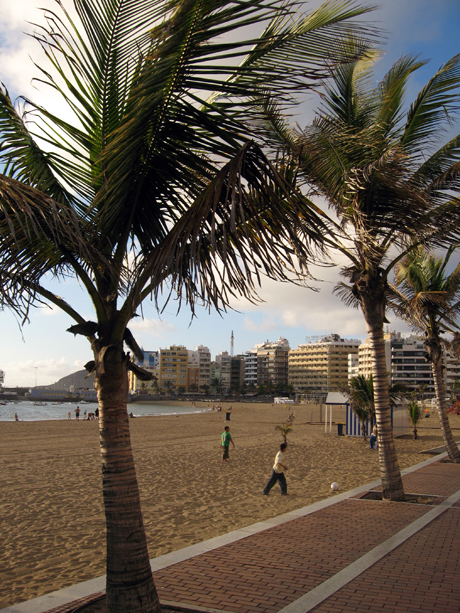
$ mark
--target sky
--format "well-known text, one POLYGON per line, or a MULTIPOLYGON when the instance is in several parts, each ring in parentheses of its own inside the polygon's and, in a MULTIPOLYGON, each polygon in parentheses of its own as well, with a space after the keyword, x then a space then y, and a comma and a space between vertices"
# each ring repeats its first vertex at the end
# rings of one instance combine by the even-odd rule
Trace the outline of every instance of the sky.
MULTIPOLYGON (((141 316, 131 322, 130 327, 140 345, 146 350, 156 350, 179 344, 193 350, 199 345, 208 346, 213 358, 221 352, 230 350, 230 338, 234 334, 234 354, 242 353, 267 340, 274 341, 281 337, 287 338, 292 349, 312 338, 330 333, 338 333, 344 338, 366 339, 365 323, 360 312, 347 307, 331 292, 339 277, 339 267, 316 269, 315 274, 321 281, 312 284, 318 291, 265 280, 258 293, 263 302, 253 305, 244 300, 232 302, 233 309, 221 314, 199 310, 193 321, 185 305, 177 314, 177 304, 170 302, 160 316, 152 303, 145 301, 141 316)), ((90 346, 84 337, 75 337, 65 330, 75 322, 58 310, 43 306, 31 310, 29 321, 23 325, 10 311, 0 312, 0 368, 5 374, 4 385, 8 387, 47 385, 83 367, 92 358, 90 346)), ((435 71, 451 57, 460 52, 458 29, 460 22, 460 0, 383 0, 369 18, 386 31, 384 54, 377 67, 377 74, 380 79, 399 57, 411 53, 430 61, 426 67, 418 71, 410 83, 408 99, 412 100, 435 71)), ((31 82, 39 74, 31 58, 40 63, 41 54, 36 42, 26 34, 45 21, 38 7, 55 8, 55 3, 50 0, 19 0, 15 2, 0 0, 0 78, 12 96, 24 95, 51 107, 55 101, 47 90, 31 82)), ((92 309, 77 281, 69 280, 64 283, 51 282, 50 287, 78 309, 85 318, 94 319, 92 309)), ((390 315, 389 330, 407 332, 405 325, 390 315)), ((301 125, 312 118, 313 109, 306 104, 305 114, 296 118, 301 125)), ((314 8, 321 3, 316 0, 305 4, 306 8, 314 8)), ((65 8, 71 8, 70 0, 62 0, 65 8)))

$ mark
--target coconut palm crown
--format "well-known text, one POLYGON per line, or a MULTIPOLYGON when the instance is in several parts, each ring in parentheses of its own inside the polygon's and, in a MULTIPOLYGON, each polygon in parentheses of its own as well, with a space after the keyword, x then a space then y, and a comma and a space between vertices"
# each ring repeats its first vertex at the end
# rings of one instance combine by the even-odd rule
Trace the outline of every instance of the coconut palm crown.
POLYGON ((419 249, 406 255, 395 267, 395 286, 389 300, 390 307, 416 331, 424 333, 424 342, 427 353, 427 358, 431 363, 441 429, 446 449, 452 461, 460 464, 460 452, 453 437, 447 416, 446 394, 443 375, 443 334, 447 332, 456 333, 460 328, 457 322, 460 311, 460 263, 448 276, 446 269, 454 249, 452 246, 443 258, 419 249))
POLYGON ((138 357, 143 354, 127 326, 145 299, 152 296, 159 306, 164 296, 186 301, 193 311, 196 301, 222 310, 234 295, 256 300, 256 289, 261 273, 283 280, 300 255, 304 264, 322 248, 325 225, 315 211, 297 198, 267 156, 258 128, 258 115, 267 98, 287 108, 295 102, 297 90, 310 87, 326 76, 330 66, 346 60, 338 41, 352 29, 368 31, 353 19, 370 10, 351 1, 331 0, 309 15, 296 13, 298 6, 279 0, 141 0, 74 0, 77 18, 74 23, 60 0, 56 1, 56 12, 46 11, 46 24, 34 33, 49 63, 40 70, 40 86, 50 86, 68 109, 63 117, 27 99, 15 105, 3 85, 0 93, 0 307, 8 307, 26 319, 30 305, 44 302, 64 310, 74 322, 69 331, 88 337, 94 358, 86 367, 94 373, 99 402, 104 504, 107 529, 107 609, 112 613, 159 611, 159 604, 152 578, 131 448, 127 413, 128 367, 140 377, 150 376, 134 365, 125 345, 138 357), (76 277, 93 302, 94 320, 88 321, 74 306, 49 288, 48 280, 76 277), (255 27, 261 37, 251 37, 255 27))
POLYGON ((459 237, 459 200, 454 196, 460 185, 460 136, 455 136, 445 143, 441 140, 452 126, 460 101, 460 56, 455 56, 437 71, 407 110, 405 95, 410 76, 426 63, 412 56, 400 58, 376 87, 372 68, 378 58, 377 53, 370 53, 365 57, 337 67, 322 99, 322 106, 312 124, 303 129, 290 127, 278 117, 274 106, 267 110, 267 131, 281 143, 297 173, 297 182, 304 182, 309 189, 309 197, 322 196, 332 212, 328 219, 334 226, 335 238, 326 241, 347 261, 340 274, 348 281, 336 289, 347 303, 361 309, 365 319, 373 356, 373 373, 379 446, 379 456, 384 499, 404 500, 404 492, 392 434, 383 334, 389 274, 398 260, 420 242, 442 247, 459 237))

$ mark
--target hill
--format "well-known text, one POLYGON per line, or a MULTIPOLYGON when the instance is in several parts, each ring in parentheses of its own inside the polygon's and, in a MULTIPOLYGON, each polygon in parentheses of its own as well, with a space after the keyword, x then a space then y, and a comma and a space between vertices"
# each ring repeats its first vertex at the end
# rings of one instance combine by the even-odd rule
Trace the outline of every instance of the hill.
POLYGON ((94 376, 90 375, 86 380, 85 378, 89 373, 85 370, 81 370, 64 377, 52 384, 47 386, 38 386, 43 389, 60 390, 70 391, 72 385, 75 391, 81 389, 94 389, 94 376))

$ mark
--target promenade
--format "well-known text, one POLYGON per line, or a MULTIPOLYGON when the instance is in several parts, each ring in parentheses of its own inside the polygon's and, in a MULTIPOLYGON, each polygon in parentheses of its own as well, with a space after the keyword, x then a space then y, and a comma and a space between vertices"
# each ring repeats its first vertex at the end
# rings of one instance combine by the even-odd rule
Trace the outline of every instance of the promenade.
MULTIPOLYGON (((427 504, 386 502, 363 498, 368 491, 379 491, 379 480, 312 505, 157 558, 150 561, 161 603, 192 611, 238 613, 327 613, 381 611, 388 613, 459 613, 460 606, 460 465, 444 462, 444 453, 403 471, 405 493, 429 497, 427 504)), ((3 609, 0 613, 69 613, 104 591, 104 576, 3 609)), ((279 489, 273 488, 270 497, 280 496, 279 489)))

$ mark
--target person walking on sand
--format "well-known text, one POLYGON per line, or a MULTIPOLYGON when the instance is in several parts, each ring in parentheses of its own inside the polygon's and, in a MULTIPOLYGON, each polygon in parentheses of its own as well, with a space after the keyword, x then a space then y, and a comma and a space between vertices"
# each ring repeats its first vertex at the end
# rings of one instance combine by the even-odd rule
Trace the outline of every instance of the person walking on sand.
POLYGON ((226 421, 230 421, 231 411, 232 413, 232 408, 230 405, 226 410, 226 421))
POLYGON ((235 449, 235 444, 229 431, 230 427, 225 425, 224 431, 221 436, 221 444, 223 451, 223 455, 222 462, 227 462, 229 455, 229 448, 231 442, 235 449))
POLYGON ((287 495, 287 485, 285 476, 283 471, 288 470, 288 468, 283 462, 284 456, 286 452, 287 446, 286 442, 280 445, 280 450, 276 455, 273 467, 272 474, 263 491, 263 495, 269 495, 270 491, 277 481, 279 481, 281 491, 281 495, 287 495))

